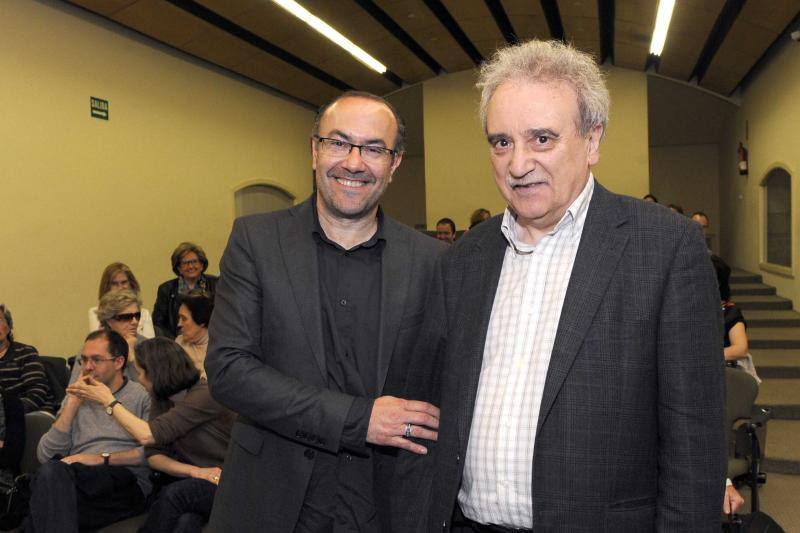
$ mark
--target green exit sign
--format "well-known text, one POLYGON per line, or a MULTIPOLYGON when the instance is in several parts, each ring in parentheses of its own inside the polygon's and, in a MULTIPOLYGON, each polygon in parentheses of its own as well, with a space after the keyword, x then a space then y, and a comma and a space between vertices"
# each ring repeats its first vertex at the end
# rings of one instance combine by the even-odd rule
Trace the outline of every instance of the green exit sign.
POLYGON ((90 109, 92 117, 105 120, 109 120, 109 105, 108 101, 95 97, 90 97, 90 109))

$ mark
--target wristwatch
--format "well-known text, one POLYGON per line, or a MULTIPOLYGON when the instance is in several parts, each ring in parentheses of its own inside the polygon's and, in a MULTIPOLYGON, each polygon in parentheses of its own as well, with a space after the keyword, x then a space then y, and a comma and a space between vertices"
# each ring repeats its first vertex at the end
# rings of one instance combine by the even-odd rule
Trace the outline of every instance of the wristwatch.
POLYGON ((106 467, 107 466, 109 465, 110 457, 110 453, 108 452, 104 452, 100 454, 103 459, 103 463, 106 467))
POLYGON ((111 416, 113 414, 113 410, 114 406, 120 403, 119 401, 115 399, 114 401, 113 401, 105 407, 105 412, 106 410, 107 415, 111 416))

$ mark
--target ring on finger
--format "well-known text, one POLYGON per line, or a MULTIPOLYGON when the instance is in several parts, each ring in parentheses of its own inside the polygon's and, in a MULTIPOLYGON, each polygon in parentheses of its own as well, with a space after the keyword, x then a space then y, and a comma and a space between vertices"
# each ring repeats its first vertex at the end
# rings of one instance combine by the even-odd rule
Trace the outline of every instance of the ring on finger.
POLYGON ((411 423, 407 423, 405 427, 404 433, 404 437, 407 438, 408 438, 411 436, 412 432, 412 425, 411 423))

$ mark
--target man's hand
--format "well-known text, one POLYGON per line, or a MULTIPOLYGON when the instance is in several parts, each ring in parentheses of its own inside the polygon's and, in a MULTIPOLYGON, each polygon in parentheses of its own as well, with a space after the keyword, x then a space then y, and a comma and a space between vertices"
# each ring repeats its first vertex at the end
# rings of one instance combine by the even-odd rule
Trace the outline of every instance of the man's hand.
POLYGON ((367 437, 367 442, 383 446, 391 446, 401 448, 419 454, 427 454, 426 448, 406 438, 407 425, 410 424, 410 436, 417 438, 435 441, 438 437, 440 411, 438 407, 422 401, 407 400, 390 396, 384 396, 376 399, 371 413, 367 437))
POLYGON ((98 466, 104 463, 102 456, 97 454, 75 454, 62 458, 61 461, 67 464, 80 463, 89 466, 98 466))
POLYGON ((115 398, 109 388, 103 383, 96 380, 90 375, 86 375, 77 380, 72 384, 67 387, 67 392, 79 398, 94 402, 104 406, 113 402, 115 398))
POLYGON ((733 485, 728 485, 725 492, 723 504, 723 510, 724 514, 729 514, 734 513, 744 504, 744 500, 740 493, 736 489, 733 485))

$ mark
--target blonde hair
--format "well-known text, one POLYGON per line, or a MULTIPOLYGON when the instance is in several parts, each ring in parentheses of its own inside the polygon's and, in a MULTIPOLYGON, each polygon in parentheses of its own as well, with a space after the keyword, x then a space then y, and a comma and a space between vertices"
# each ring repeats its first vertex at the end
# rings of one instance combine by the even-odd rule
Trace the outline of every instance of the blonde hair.
POLYGON ((127 290, 110 291, 101 297, 97 311, 97 315, 100 322, 105 329, 108 329, 108 320, 116 316, 127 307, 136 303, 140 310, 142 303, 140 297, 131 290, 127 290))
POLYGON ((102 298, 105 294, 111 290, 112 285, 112 281, 115 275, 120 272, 124 273, 127 277, 132 291, 138 294, 140 291, 140 286, 135 276, 130 268, 122 262, 115 262, 108 265, 104 270, 101 276, 98 295, 98 300, 102 298))

